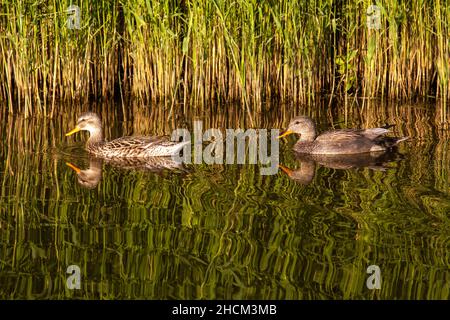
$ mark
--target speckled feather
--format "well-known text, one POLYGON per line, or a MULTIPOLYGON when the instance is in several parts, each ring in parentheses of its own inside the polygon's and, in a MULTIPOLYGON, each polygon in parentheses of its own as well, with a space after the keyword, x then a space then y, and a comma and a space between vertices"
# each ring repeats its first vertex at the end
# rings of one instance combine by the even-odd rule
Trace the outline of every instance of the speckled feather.
POLYGON ((181 150, 186 145, 191 142, 174 142, 169 140, 165 137, 149 136, 128 136, 119 138, 108 142, 103 140, 102 125, 101 120, 97 114, 91 112, 87 112, 80 115, 78 119, 76 128, 65 135, 70 135, 81 130, 89 131, 90 136, 86 144, 86 149, 92 154, 99 157, 108 158, 135 158, 158 157, 172 156, 181 150))
POLYGON ((107 142, 96 142, 87 144, 87 150, 91 153, 101 157, 110 158, 128 157, 132 158, 162 156, 170 156, 181 149, 184 145, 184 143, 174 142, 161 137, 130 136, 126 136, 107 142))

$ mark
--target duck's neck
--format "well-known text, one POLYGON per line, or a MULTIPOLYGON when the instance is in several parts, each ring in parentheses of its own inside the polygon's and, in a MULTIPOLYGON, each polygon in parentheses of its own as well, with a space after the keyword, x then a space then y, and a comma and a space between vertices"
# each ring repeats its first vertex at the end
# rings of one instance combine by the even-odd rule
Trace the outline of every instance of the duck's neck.
POLYGON ((312 130, 305 133, 301 133, 300 138, 298 141, 299 142, 313 142, 316 138, 316 134, 315 130, 312 130))
POLYGON ((311 131, 309 132, 303 133, 301 134, 299 139, 295 145, 294 144, 294 149, 302 153, 310 153, 313 147, 313 143, 316 137, 316 135, 315 131, 311 131))
POLYGON ((304 124, 298 132, 299 135, 300 133, 300 138, 297 142, 312 142, 316 139, 316 135, 317 136, 315 123, 311 120, 309 120, 304 124))
POLYGON ((87 142, 88 147, 90 145, 100 144, 104 142, 102 131, 102 129, 101 128, 97 128, 93 130, 90 130, 90 136, 87 142))

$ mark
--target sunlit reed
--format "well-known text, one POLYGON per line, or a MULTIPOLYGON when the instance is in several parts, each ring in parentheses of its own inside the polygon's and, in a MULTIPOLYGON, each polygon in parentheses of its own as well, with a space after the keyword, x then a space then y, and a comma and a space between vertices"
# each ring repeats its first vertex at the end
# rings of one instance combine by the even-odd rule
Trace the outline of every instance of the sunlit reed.
MULTIPOLYGON (((162 1, 94 1, 80 0, 75 3, 80 9, 80 29, 69 29, 67 22, 71 15, 65 11, 72 2, 67 0, 55 2, 3 1, 0 7, 0 56, 3 66, 0 72, 0 97, 8 102, 9 112, 54 114, 60 100, 115 99, 121 101, 133 97, 149 101, 161 101, 170 109, 193 105, 198 107, 212 101, 240 103, 248 113, 260 112, 263 102, 272 100, 311 104, 324 95, 331 101, 335 98, 376 97, 405 100, 416 99, 436 99, 445 105, 449 95, 449 26, 450 8, 448 3, 440 1, 375 1, 380 13, 379 28, 369 28, 367 21, 367 10, 373 1, 250 1, 246 0, 224 1, 220 0, 162 1)), ((442 106, 441 123, 447 122, 446 108, 442 106)))

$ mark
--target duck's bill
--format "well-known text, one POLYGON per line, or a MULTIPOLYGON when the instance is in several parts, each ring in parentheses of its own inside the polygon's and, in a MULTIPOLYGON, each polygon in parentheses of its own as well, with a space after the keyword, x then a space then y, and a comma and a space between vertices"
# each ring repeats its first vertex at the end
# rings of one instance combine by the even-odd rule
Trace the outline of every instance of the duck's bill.
POLYGON ((80 131, 81 129, 81 127, 80 129, 77 125, 74 129, 69 132, 65 134, 65 136, 69 136, 75 133, 80 131))
POLYGON ((291 176, 292 172, 292 170, 279 164, 278 167, 289 176, 291 176))
POLYGON ((278 136, 278 140, 279 139, 286 136, 295 133, 291 130, 286 130, 285 132, 278 136))
POLYGON ((68 166, 76 172, 77 174, 81 172, 81 169, 72 164, 68 162, 66 162, 67 167, 68 166))

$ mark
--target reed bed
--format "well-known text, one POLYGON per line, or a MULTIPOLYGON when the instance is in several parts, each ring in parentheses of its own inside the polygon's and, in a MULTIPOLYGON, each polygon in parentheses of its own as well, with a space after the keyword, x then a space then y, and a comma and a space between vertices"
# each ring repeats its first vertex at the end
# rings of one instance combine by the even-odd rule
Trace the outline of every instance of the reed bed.
POLYGON ((329 99, 355 97, 380 97, 399 100, 436 99, 440 100, 442 121, 448 118, 445 106, 450 93, 449 73, 450 5, 444 0, 423 1, 390 0, 382 1, 285 0, 273 1, 239 0, 232 1, 218 0, 141 0, 123 1, 113 0, 45 1, 1 0, 0 5, 0 98, 5 101, 9 112, 54 114, 58 101, 79 101, 138 98, 151 102, 161 102, 173 109, 182 105, 202 106, 212 101, 239 103, 251 113, 259 112, 263 102, 272 100, 311 104, 324 95, 329 99), (74 16, 66 10, 72 4, 80 8, 79 29, 68 28, 68 19, 74 16), (367 9, 374 4, 379 8, 378 28, 369 28, 367 9))

